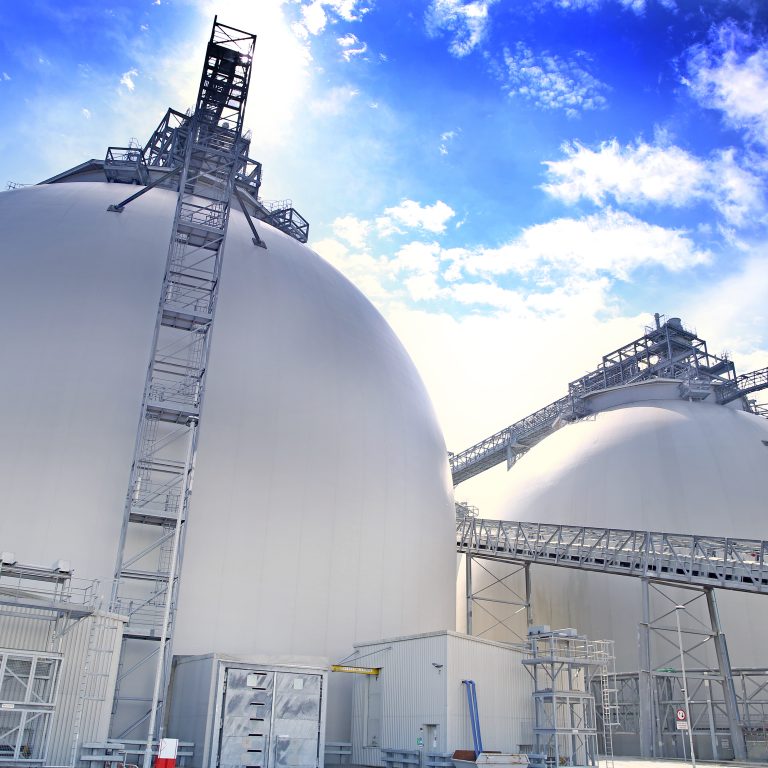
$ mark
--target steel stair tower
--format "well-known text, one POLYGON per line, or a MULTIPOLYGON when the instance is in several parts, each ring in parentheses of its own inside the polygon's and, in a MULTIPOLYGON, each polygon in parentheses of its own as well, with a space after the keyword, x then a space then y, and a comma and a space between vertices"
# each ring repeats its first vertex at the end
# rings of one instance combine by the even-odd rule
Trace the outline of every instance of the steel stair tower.
MULTIPOLYGON (((111 735, 118 738, 146 736, 149 743, 156 738, 168 683, 186 527, 188 517, 224 246, 236 176, 248 161, 249 140, 241 134, 256 36, 219 23, 215 18, 207 50, 195 110, 178 129, 168 175, 178 194, 144 390, 119 543, 110 610, 129 616, 122 644, 119 676, 113 709, 111 735)), ((126 201, 109 209, 121 212, 126 201)), ((149 745, 144 764, 149 765, 149 745)))

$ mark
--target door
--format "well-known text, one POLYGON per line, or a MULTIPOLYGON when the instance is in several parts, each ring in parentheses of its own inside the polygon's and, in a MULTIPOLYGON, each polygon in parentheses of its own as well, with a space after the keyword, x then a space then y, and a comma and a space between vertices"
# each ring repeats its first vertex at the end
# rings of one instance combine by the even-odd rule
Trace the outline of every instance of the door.
POLYGON ((272 761, 269 768, 316 768, 319 764, 319 757, 322 693, 322 676, 317 674, 278 672, 276 677, 273 730, 273 742, 272 761))
POLYGON ((275 675, 274 671, 256 671, 247 669, 227 668, 225 674, 225 685, 220 736, 219 763, 220 768, 267 768, 273 713, 275 675))
POLYGON ((319 766, 322 704, 322 675, 297 672, 243 669, 226 667, 220 730, 218 768, 315 768, 319 766))

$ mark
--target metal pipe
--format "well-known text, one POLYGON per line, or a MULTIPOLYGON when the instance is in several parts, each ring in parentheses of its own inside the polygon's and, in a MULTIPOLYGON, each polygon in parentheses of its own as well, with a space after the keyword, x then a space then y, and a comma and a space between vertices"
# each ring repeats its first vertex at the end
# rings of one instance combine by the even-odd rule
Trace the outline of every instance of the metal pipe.
POLYGON ((462 680, 462 684, 466 686, 468 705, 473 741, 476 757, 482 753, 483 749, 479 718, 479 712, 477 702, 476 684, 474 680, 462 680))
POLYGON ((122 212, 125 206, 131 202, 165 181, 173 175, 177 173, 181 170, 182 166, 179 166, 172 169, 156 179, 155 181, 145 186, 141 190, 118 203, 109 206, 107 210, 110 212, 122 212))
POLYGON ((678 644, 682 678, 682 684, 688 729, 692 768, 696 768, 696 762, 693 738, 693 726, 689 702, 687 681, 684 658, 684 654, 680 621, 679 615, 681 610, 685 610, 685 605, 675 605, 675 613, 677 628, 678 644))

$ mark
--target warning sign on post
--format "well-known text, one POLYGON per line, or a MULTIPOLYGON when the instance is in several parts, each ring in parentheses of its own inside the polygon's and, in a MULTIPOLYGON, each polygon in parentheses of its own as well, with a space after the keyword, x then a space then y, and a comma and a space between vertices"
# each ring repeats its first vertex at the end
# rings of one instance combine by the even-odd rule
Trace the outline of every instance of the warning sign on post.
POLYGON ((688 730, 687 714, 685 709, 679 708, 676 711, 676 726, 677 730, 688 730))

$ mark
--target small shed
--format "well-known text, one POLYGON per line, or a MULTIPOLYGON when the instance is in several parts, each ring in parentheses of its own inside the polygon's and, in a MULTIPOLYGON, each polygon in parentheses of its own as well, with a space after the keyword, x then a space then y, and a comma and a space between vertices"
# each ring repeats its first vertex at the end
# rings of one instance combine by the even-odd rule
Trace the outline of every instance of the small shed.
POLYGON ((530 751, 533 738, 532 680, 522 665, 523 648, 445 630, 437 632, 355 644, 355 654, 344 663, 380 669, 378 675, 358 675, 354 687, 352 731, 352 765, 384 766, 382 750, 417 751, 421 766, 445 763, 439 758, 459 749, 472 749, 473 745, 465 680, 475 680, 484 749, 512 753, 530 751))
POLYGON ((173 662, 166 734, 194 744, 192 768, 318 768, 323 762, 327 684, 327 660, 315 660, 302 657, 249 657, 209 654, 196 656, 175 656, 173 662))

